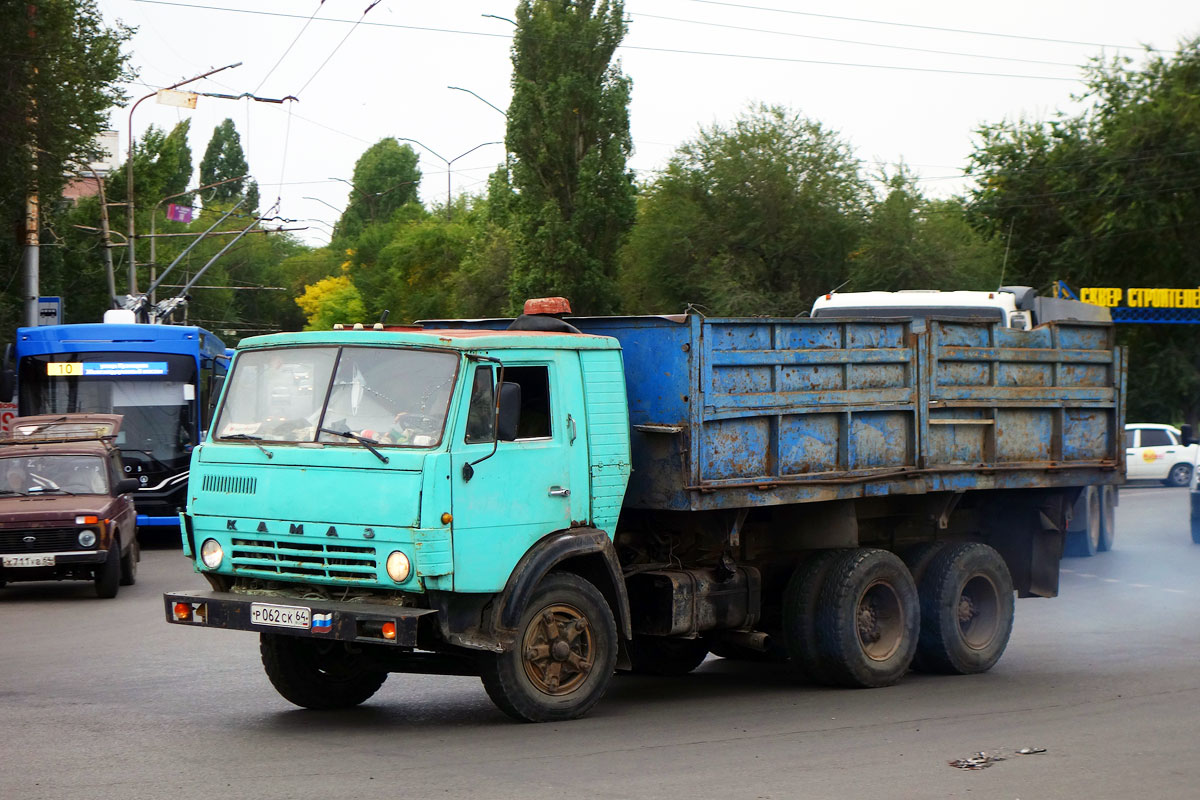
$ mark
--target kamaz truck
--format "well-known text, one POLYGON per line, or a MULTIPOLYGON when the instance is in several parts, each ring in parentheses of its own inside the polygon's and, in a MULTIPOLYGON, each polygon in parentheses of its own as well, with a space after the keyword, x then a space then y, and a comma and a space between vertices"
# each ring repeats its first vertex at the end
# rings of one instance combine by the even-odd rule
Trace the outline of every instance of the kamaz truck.
POLYGON ((182 546, 210 588, 164 594, 166 619, 176 625, 254 631, 267 677, 286 700, 309 709, 345 708, 367 701, 392 673, 476 674, 496 706, 520 721, 579 718, 598 702, 617 671, 681 676, 709 655, 784 660, 799 678, 840 687, 894 685, 912 668, 934 673, 979 674, 998 662, 1010 638, 1016 597, 1055 597, 1069 511, 1083 490, 1122 480, 1124 362, 1110 323, 1063 320, 1014 329, 1002 319, 864 316, 845 318, 565 317, 565 303, 545 298, 516 320, 435 321, 413 330, 356 329, 267 335, 240 343, 207 439, 193 452, 182 546))

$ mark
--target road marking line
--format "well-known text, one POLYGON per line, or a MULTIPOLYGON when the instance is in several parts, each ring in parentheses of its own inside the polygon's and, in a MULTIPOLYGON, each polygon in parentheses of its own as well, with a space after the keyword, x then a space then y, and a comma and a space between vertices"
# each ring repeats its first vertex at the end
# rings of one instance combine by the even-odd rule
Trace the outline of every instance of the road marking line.
POLYGON ((1093 578, 1098 577, 1094 574, 1086 573, 1077 573, 1079 577, 1088 578, 1093 578))
POLYGON ((1163 591, 1171 593, 1186 594, 1187 592, 1186 590, 1172 589, 1168 588, 1164 588, 1163 591))
POLYGON ((1107 578, 1102 578, 1101 580, 1105 582, 1114 583, 1120 583, 1121 581, 1117 579, 1107 578))
POLYGON ((1129 586, 1136 588, 1152 588, 1151 585, 1136 583, 1130 583, 1129 586))

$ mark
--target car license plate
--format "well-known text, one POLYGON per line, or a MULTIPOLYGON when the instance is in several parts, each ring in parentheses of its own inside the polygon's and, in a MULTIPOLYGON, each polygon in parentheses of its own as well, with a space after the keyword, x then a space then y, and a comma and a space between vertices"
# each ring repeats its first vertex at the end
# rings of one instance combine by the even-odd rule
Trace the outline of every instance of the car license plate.
POLYGON ((280 627, 306 629, 310 628, 311 622, 311 610, 306 607, 287 606, 259 603, 251 603, 251 609, 250 620, 252 624, 280 627))
POLYGON ((48 567, 55 566, 55 555, 15 555, 13 556, 4 556, 2 560, 2 566, 6 568, 33 567, 48 567))

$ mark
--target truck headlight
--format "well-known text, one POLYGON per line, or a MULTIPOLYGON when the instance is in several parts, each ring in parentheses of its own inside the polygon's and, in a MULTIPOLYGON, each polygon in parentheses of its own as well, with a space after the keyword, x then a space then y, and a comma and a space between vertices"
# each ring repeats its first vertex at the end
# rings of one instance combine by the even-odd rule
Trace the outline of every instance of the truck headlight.
POLYGON ((388 557, 386 561, 386 570, 390 578, 397 583, 402 583, 408 579, 411 569, 411 564, 409 559, 403 552, 397 551, 393 551, 388 557))
POLYGON ((214 539, 209 538, 202 543, 200 555, 202 563, 209 569, 215 569, 220 566, 223 559, 223 549, 219 543, 214 539))
POLYGON ((81 547, 89 548, 95 545, 97 540, 97 537, 95 532, 89 529, 84 529, 78 533, 78 542, 81 547))

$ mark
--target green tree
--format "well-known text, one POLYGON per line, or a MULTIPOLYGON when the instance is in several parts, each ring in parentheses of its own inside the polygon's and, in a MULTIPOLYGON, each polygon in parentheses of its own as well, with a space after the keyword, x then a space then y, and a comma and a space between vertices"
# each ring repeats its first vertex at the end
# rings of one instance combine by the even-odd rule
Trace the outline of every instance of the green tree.
MULTIPOLYGON (((0 143, 0 264, 0 283, 19 286, 26 197, 37 193, 46 209, 52 209, 66 178, 99 155, 94 137, 108 126, 108 110, 127 99, 119 84, 130 77, 121 47, 133 31, 120 23, 107 28, 94 0, 41 0, 36 3, 15 4, 0 16, 0 143)), ((0 330, 11 330, 21 319, 20 291, 0 291, 0 330)))
MULTIPOLYGON (((1200 41, 1192 39, 1168 57, 1147 51, 1144 64, 1135 68, 1129 59, 1092 60, 1084 74, 1086 110, 1074 116, 1062 114, 1048 121, 1002 122, 983 126, 969 166, 978 183, 970 195, 973 224, 992 236, 1012 237, 1005 282, 1045 287, 1058 278, 1080 286, 1133 286, 1193 287, 1200 284, 1200 196, 1193 179, 1200 169, 1200 41)), ((1188 326, 1166 326, 1161 330, 1123 325, 1122 338, 1131 346, 1129 416, 1196 422, 1200 414, 1200 340, 1188 326)))
POLYGON ((809 308, 815 296, 842 283, 848 276, 851 256, 863 234, 871 192, 848 145, 820 124, 774 106, 758 106, 743 115, 730 127, 712 126, 681 146, 661 175, 643 188, 638 220, 623 258, 622 289, 627 311, 648 312, 680 311, 690 302, 718 314, 796 314, 809 308))
POLYGON ((920 289, 996 289, 1001 279, 1002 251, 995 239, 987 239, 969 225, 962 199, 931 201, 922 196, 911 173, 902 165, 893 175, 882 175, 887 190, 883 197, 872 205, 862 242, 851 258, 849 291, 920 289))
POLYGON ((408 204, 418 202, 418 188, 422 176, 418 166, 418 156, 408 144, 401 145, 395 138, 385 138, 368 148, 356 162, 347 205, 334 231, 334 239, 355 239, 369 224, 388 222, 396 211, 408 204))
POLYGON ((619 248, 635 218, 634 184, 626 164, 632 148, 628 114, 631 82, 611 60, 627 29, 620 0, 521 0, 516 11, 517 27, 512 48, 513 96, 508 111, 507 143, 514 193, 510 198, 514 238, 511 296, 514 306, 532 295, 563 295, 571 299, 578 313, 609 313, 617 308, 615 277, 619 248))
MULTIPOLYGON (((200 164, 200 184, 204 185, 248 175, 249 169, 233 120, 228 118, 215 127, 200 164)), ((246 180, 234 180, 206 191, 204 197, 207 202, 226 203, 240 199, 243 195, 246 180)))

